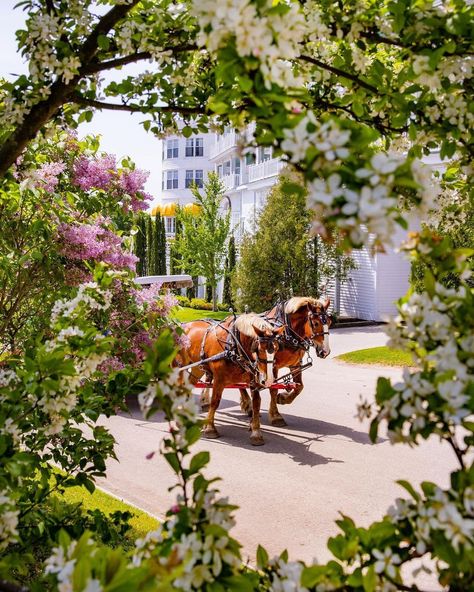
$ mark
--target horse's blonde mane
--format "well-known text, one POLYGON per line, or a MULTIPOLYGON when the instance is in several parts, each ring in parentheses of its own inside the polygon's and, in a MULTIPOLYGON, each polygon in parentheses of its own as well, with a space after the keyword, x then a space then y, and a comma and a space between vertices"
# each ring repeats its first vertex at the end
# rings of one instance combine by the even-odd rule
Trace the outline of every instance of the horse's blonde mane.
POLYGON ((289 299, 285 306, 285 312, 289 314, 297 312, 301 308, 309 304, 313 306, 323 308, 325 303, 321 300, 310 297, 293 297, 289 299))
POLYGON ((246 313, 238 316, 235 322, 234 327, 238 330, 243 334, 250 337, 256 337, 256 333, 254 329, 254 326, 260 330, 266 332, 272 332, 274 328, 270 324, 261 317, 254 313, 246 313))

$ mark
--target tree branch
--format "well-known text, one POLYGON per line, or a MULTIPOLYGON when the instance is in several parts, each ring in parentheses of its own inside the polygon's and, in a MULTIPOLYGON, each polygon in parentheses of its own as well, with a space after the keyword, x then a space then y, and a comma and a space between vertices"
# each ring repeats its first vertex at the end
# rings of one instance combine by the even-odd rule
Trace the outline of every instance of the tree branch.
MULTIPOLYGON (((79 81, 83 75, 79 73, 68 83, 58 80, 51 85, 48 98, 34 105, 24 119, 4 141, 0 147, 0 178, 2 178, 10 167, 16 160, 27 145, 36 135, 41 128, 57 114, 60 109, 68 100, 70 96, 75 90, 79 81)), ((88 64, 93 58, 98 48, 98 36, 107 34, 140 0, 132 0, 127 4, 116 5, 100 19, 84 43, 77 56, 82 64, 88 64)))
POLYGON ((357 76, 344 71, 340 69, 325 63, 317 59, 310 56, 304 55, 300 55, 297 59, 313 64, 334 74, 343 78, 345 78, 354 82, 363 88, 375 94, 380 94, 379 89, 362 80, 357 76))
POLYGON ((160 106, 149 108, 133 105, 109 103, 86 98, 76 92, 70 98, 68 102, 72 102, 80 105, 94 108, 100 110, 104 110, 123 111, 133 113, 141 113, 145 114, 146 112, 155 113, 179 113, 184 115, 205 114, 207 111, 205 107, 184 107, 168 105, 160 106))
MULTIPOLYGON (((81 68, 79 72, 83 75, 88 75, 134 63, 144 60, 151 59, 151 53, 147 51, 143 51, 123 57, 101 62, 91 63, 81 68)), ((164 47, 161 51, 166 52, 171 51, 174 53, 178 53, 197 50, 199 46, 191 44, 185 44, 181 45, 164 47)))

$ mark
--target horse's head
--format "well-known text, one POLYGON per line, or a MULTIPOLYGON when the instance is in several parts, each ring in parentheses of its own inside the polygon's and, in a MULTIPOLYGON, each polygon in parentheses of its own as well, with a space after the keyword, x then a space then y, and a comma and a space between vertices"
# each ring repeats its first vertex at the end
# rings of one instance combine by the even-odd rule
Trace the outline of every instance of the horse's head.
POLYGON ((278 350, 280 336, 285 332, 285 326, 276 328, 266 322, 260 323, 252 325, 256 335, 252 349, 256 357, 258 373, 258 383, 267 387, 271 386, 274 381, 274 376, 273 372, 275 355, 278 350))
POLYGON ((325 358, 330 354, 329 335, 329 328, 332 322, 332 318, 327 312, 330 302, 329 298, 324 302, 317 301, 308 305, 308 314, 307 325, 308 337, 312 342, 315 348, 317 356, 321 358, 325 358))

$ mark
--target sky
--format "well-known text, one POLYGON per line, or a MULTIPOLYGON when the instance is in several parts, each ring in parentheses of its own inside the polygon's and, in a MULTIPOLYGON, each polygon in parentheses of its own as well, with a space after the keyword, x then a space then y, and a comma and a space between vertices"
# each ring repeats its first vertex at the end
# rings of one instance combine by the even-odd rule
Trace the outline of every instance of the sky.
MULTIPOLYGON (((80 137, 89 133, 101 135, 101 150, 114 154, 120 159, 125 156, 130 156, 138 168, 149 171, 150 175, 146 184, 146 189, 157 201, 160 197, 161 185, 160 156, 161 148, 160 141, 146 131, 139 125, 144 116, 119 112, 104 112, 95 113, 92 122, 81 124, 78 130, 80 137)), ((27 66, 17 49, 15 31, 23 27, 25 19, 24 11, 14 7, 18 0, 0 0, 0 17, 2 25, 2 33, 0 37, 0 77, 11 79, 16 75, 27 72, 27 66)))

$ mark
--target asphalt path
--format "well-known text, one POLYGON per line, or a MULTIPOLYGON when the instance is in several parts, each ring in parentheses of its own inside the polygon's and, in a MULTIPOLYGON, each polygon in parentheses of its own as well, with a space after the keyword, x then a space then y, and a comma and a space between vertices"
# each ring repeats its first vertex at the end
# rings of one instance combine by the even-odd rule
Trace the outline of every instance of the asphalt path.
MULTIPOLYGON (((335 330, 331 332, 331 355, 325 360, 316 359, 313 367, 304 373, 305 389, 292 404, 279 407, 288 424, 282 428, 270 427, 267 420, 268 394, 262 393, 262 425, 266 444, 256 448, 249 443, 248 418, 240 412, 238 391, 226 390, 215 421, 221 436, 218 440, 199 440, 194 451, 209 450, 212 457, 206 476, 221 476, 220 491, 239 507, 233 535, 243 544, 243 556, 253 564, 257 545, 262 544, 272 556, 287 548, 291 559, 326 561, 331 556, 325 545, 327 538, 340 532, 335 522, 341 513, 350 516, 361 526, 381 518, 397 496, 407 497, 395 480, 406 479, 415 484, 425 480, 433 481, 444 487, 449 485, 449 472, 457 466, 451 449, 434 438, 413 449, 405 445, 392 446, 383 434, 376 444, 371 444, 368 435, 368 421, 361 423, 356 417, 356 406, 360 395, 372 399, 378 375, 401 378, 401 370, 397 368, 349 365, 333 359, 339 353, 386 344, 386 337, 380 326, 335 330)), ((98 484, 111 493, 159 517, 173 502, 173 495, 166 490, 174 483, 172 471, 158 454, 148 461, 147 454, 158 449, 160 440, 169 428, 161 415, 145 421, 132 400, 130 414, 123 413, 103 421, 116 438, 118 462, 109 461, 106 479, 98 484)))

